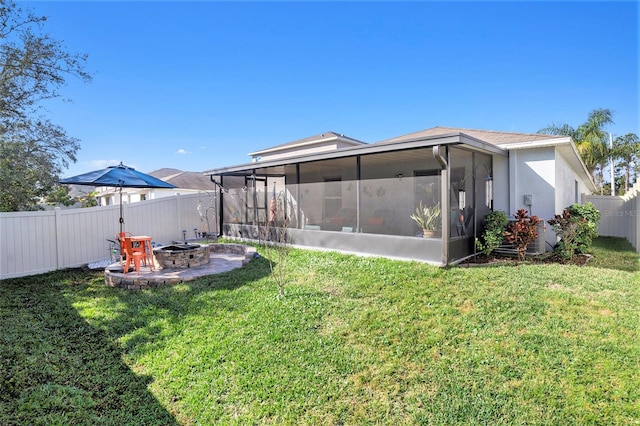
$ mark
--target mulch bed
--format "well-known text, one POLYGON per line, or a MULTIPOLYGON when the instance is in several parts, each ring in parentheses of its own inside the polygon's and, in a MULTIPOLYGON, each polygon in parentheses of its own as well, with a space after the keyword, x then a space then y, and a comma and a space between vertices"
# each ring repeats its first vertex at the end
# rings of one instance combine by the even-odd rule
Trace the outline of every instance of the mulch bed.
POLYGON ((510 265, 529 264, 561 264, 568 265, 585 266, 592 257, 592 255, 586 254, 578 254, 573 257, 573 259, 564 259, 553 253, 547 253, 542 255, 528 257, 524 260, 520 260, 516 257, 504 255, 488 255, 480 254, 459 264, 462 267, 510 265))

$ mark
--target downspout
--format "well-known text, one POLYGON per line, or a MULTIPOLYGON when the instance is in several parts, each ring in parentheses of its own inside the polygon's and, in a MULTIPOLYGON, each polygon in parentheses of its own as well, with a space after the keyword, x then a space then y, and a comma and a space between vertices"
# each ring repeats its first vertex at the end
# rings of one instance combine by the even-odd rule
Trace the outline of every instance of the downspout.
POLYGON ((296 162, 296 205, 297 229, 305 229, 305 222, 304 218, 302 218, 301 214, 302 212, 300 204, 300 164, 296 162))
POLYGON ((360 194, 361 182, 361 156, 357 155, 356 158, 356 213, 357 211, 356 218, 356 228, 355 232, 361 233, 360 217, 361 211, 360 212, 361 202, 360 194))
POLYGON ((433 157, 441 165, 441 195, 442 229, 442 253, 441 266, 447 266, 448 262, 449 252, 450 219, 449 210, 449 165, 447 158, 446 147, 441 145, 437 145, 432 148, 433 157))

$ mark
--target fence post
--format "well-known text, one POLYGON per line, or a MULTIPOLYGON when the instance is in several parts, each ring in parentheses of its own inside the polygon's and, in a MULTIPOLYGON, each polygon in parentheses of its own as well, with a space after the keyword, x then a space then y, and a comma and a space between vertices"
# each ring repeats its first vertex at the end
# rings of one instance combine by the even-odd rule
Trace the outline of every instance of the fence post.
POLYGON ((636 252, 640 253, 640 198, 640 194, 636 194, 635 199, 635 211, 630 212, 635 219, 635 238, 634 245, 636 248, 636 252))
POLYGON ((54 211, 55 213, 54 219, 55 223, 55 229, 56 251, 56 269, 61 269, 64 265, 64 261, 62 257, 63 253, 63 244, 61 240, 61 236, 63 235, 62 228, 61 211, 61 207, 55 207, 54 211))

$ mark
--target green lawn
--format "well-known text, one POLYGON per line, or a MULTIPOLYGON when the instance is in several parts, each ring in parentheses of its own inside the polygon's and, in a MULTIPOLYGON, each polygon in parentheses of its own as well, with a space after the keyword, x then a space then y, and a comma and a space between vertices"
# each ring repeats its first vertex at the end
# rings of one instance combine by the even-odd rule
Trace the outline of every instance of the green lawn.
POLYGON ((625 241, 600 237, 594 247, 594 258, 587 266, 533 265, 443 269, 419 263, 357 257, 333 253, 293 250, 288 261, 289 279, 286 298, 280 299, 265 258, 253 260, 247 267, 187 284, 145 291, 127 291, 105 287, 101 272, 70 270, 0 282, 0 424, 309 424, 446 424, 640 424, 640 258, 625 241))

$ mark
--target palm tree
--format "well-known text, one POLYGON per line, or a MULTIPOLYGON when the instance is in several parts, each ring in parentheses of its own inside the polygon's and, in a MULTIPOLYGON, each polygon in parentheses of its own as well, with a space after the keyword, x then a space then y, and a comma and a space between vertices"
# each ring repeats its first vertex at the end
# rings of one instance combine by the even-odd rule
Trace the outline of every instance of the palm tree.
POLYGON ((640 139, 635 133, 629 133, 624 136, 618 136, 614 142, 613 156, 621 162, 619 165, 625 169, 625 194, 629 189, 631 170, 632 166, 637 174, 638 167, 638 163, 640 160, 640 139))
POLYGON ((612 118, 613 112, 609 109, 595 109, 589 113, 588 117, 586 122, 575 128, 567 124, 552 124, 538 131, 538 133, 569 136, 574 140, 577 149, 587 169, 591 174, 595 181, 599 183, 602 193, 603 173, 603 169, 608 162, 611 153, 607 143, 607 133, 603 128, 607 125, 614 123, 612 118))

